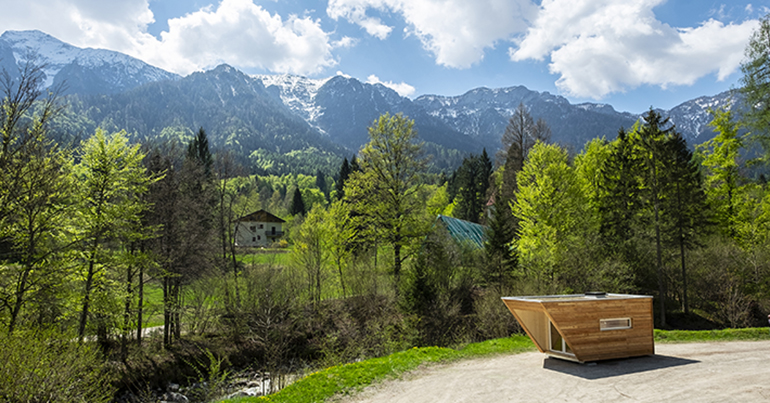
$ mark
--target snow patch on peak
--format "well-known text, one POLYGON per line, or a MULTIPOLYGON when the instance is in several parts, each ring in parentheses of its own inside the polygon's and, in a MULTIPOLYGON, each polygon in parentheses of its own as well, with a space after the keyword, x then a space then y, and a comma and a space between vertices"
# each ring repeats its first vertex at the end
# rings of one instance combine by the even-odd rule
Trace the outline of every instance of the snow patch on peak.
POLYGON ((252 77, 261 80, 264 86, 269 89, 273 87, 278 89, 281 101, 293 111, 298 114, 309 123, 314 124, 318 117, 323 113, 322 108, 315 103, 316 96, 320 88, 333 77, 318 79, 312 79, 302 76, 287 74, 281 74, 277 75, 252 75, 252 77))
POLYGON ((54 78, 64 67, 73 63, 86 68, 95 69, 105 67, 118 68, 123 75, 136 78, 140 82, 158 81, 156 80, 175 78, 175 75, 147 64, 140 60, 118 52, 104 49, 81 48, 71 45, 40 31, 31 30, 29 31, 6 31, 0 37, 0 41, 6 42, 11 48, 17 63, 22 63, 31 55, 36 54, 38 58, 35 63, 45 65, 43 72, 46 76, 44 86, 48 87, 53 84, 54 78))

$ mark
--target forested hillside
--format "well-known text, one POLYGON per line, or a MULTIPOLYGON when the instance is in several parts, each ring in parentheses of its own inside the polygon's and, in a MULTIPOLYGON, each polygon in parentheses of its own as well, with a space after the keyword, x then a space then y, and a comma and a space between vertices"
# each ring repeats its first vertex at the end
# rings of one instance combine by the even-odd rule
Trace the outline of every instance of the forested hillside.
POLYGON ((262 83, 224 64, 216 69, 203 73, 195 73, 180 80, 155 82, 120 94, 71 97, 72 114, 84 117, 90 124, 83 130, 89 132, 98 127, 108 131, 127 130, 137 142, 148 143, 170 140, 189 141, 194 130, 204 126, 210 135, 211 148, 227 150, 244 166, 254 173, 284 174, 292 172, 313 174, 317 168, 329 172, 339 164, 345 149, 321 135, 267 94, 262 83))

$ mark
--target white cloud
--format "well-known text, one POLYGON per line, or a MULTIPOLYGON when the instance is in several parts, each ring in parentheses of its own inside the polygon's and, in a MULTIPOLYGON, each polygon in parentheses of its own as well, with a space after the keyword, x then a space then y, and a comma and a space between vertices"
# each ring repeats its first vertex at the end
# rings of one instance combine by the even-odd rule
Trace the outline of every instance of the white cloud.
POLYGON ((86 47, 106 48, 124 52, 137 52, 141 43, 148 35, 145 28, 155 20, 146 0, 104 1, 98 0, 39 0, 37 1, 8 1, 2 6, 3 11, 0 15, 0 26, 5 30, 20 30, 37 29, 77 46, 86 47))
POLYGON ((183 74, 221 63, 228 63, 241 68, 260 68, 279 73, 312 74, 337 63, 331 52, 334 48, 353 45, 354 41, 348 37, 332 44, 330 37, 320 26, 320 22, 309 17, 290 16, 285 19, 278 15, 272 15, 251 0, 223 0, 217 4, 169 21, 169 30, 162 33, 160 40, 147 33, 147 28, 154 20, 147 0, 104 1, 100 0, 37 0, 8 2, 0 16, 0 25, 6 29, 39 29, 69 43, 82 47, 99 47, 123 52, 165 69, 183 74))
POLYGON ((715 73, 720 81, 738 69, 748 39, 758 22, 753 20, 727 25, 712 19, 701 23, 698 27, 677 29, 657 20, 651 9, 665 0, 579 0, 544 0, 538 17, 517 48, 508 49, 512 61, 550 59, 549 70, 560 76, 556 83, 561 90, 574 96, 600 98, 612 92, 620 92, 643 85, 656 85, 664 88, 673 85, 690 85, 703 76, 715 73))
POLYGON ((332 42, 332 46, 335 48, 344 48, 351 47, 355 46, 358 42, 358 40, 357 39, 346 36, 341 39, 337 41, 332 42))
POLYGON ((514 35, 523 32, 527 27, 527 20, 536 16, 537 7, 528 0, 477 0, 473 1, 461 0, 330 0, 327 9, 327 14, 334 19, 343 18, 364 28, 369 34, 381 39, 386 38, 394 28, 384 24, 381 20, 366 14, 369 9, 384 13, 391 12, 400 14, 408 24, 407 35, 414 34, 421 42, 424 48, 433 54, 437 64, 455 68, 468 68, 482 60, 486 49, 494 47, 496 43, 513 39, 514 35))
POLYGON ((151 47, 145 58, 178 72, 187 73, 203 66, 209 66, 226 62, 242 68, 262 68, 275 72, 299 74, 312 74, 337 63, 332 56, 329 35, 321 29, 320 23, 308 17, 302 18, 291 16, 284 21, 279 15, 272 15, 249 0, 224 0, 215 8, 205 8, 185 16, 169 20, 169 31, 161 33, 161 40, 151 47))
POLYGON ((380 84, 392 89, 404 97, 408 97, 414 94, 415 88, 412 86, 403 82, 399 83, 394 83, 390 81, 386 82, 381 81, 380 78, 373 74, 368 76, 366 82, 370 84, 380 84))

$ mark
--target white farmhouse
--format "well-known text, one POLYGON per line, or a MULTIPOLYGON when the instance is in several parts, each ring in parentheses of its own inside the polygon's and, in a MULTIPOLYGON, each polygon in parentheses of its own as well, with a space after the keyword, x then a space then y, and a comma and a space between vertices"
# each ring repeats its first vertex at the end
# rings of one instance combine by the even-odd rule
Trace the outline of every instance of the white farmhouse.
POLYGON ((280 239, 283 235, 282 224, 284 220, 264 210, 259 210, 236 220, 236 225, 235 238, 236 246, 247 247, 258 247, 267 246, 280 239))

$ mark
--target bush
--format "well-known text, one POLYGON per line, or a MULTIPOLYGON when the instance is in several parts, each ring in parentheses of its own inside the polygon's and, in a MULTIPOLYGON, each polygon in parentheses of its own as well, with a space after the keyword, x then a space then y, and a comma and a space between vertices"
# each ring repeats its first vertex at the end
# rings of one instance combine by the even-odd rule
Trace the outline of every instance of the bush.
POLYGON ((80 344, 73 337, 52 332, 18 332, 0 337, 0 401, 15 402, 107 402, 112 398, 114 390, 110 382, 112 377, 111 371, 107 370, 100 359, 97 346, 90 342, 80 344))

